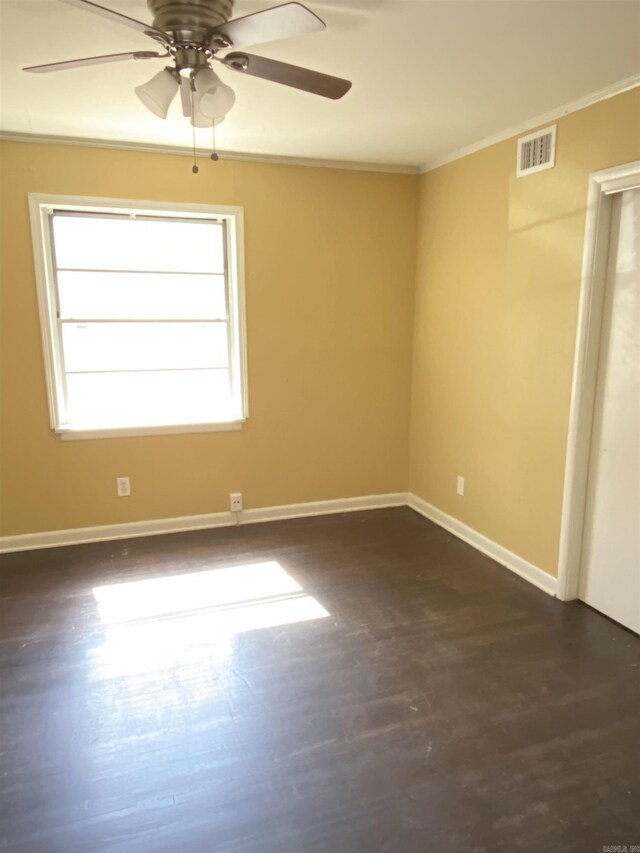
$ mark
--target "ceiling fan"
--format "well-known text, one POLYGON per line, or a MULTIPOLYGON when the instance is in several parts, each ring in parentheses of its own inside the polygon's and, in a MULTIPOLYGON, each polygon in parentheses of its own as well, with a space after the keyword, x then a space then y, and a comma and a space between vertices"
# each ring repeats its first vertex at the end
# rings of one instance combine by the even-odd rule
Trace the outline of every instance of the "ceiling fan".
POLYGON ((145 84, 137 87, 135 92, 148 109, 160 118, 166 118, 172 99, 180 90, 183 113, 195 127, 210 127, 221 122, 235 102, 235 93, 212 70, 211 63, 216 60, 230 70, 282 84, 331 99, 339 99, 351 89, 350 81, 301 67, 246 53, 237 49, 283 38, 321 31, 326 28, 325 23, 302 3, 290 2, 231 20, 234 0, 147 0, 147 4, 154 17, 152 26, 88 0, 61 0, 66 3, 93 13, 143 33, 160 44, 166 52, 142 51, 97 56, 26 67, 25 71, 39 73, 58 71, 91 65, 132 59, 141 60, 169 57, 171 63, 145 84))

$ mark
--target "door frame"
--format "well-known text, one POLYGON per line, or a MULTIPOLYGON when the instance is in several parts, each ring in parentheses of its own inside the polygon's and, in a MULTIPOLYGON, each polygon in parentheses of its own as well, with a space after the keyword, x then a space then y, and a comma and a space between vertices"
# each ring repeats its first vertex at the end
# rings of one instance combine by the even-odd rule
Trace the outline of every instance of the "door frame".
POLYGON ((591 440, 608 257, 611 211, 614 194, 640 187, 640 160, 592 173, 589 178, 587 210, 570 409, 561 524, 557 589, 556 594, 559 599, 567 601, 578 597, 591 440))

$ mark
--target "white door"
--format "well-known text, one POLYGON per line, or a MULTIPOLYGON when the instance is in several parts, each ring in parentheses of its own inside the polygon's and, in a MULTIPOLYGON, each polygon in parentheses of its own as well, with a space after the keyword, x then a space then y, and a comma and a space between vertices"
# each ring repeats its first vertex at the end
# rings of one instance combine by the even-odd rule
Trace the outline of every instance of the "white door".
POLYGON ((635 631, 640 633, 640 188, 617 194, 613 200, 608 266, 595 402, 580 579, 579 597, 589 605, 635 631))

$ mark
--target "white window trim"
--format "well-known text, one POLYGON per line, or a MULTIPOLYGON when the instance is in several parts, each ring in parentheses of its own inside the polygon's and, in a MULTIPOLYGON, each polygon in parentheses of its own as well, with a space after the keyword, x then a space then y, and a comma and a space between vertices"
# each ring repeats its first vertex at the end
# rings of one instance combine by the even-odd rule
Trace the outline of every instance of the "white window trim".
POLYGON ((245 315, 244 226, 244 209, 238 206, 211 205, 30 193, 28 197, 30 214, 37 290, 51 428, 64 439, 79 439, 202 432, 240 429, 248 416, 246 322, 245 315), (234 353, 241 385, 233 390, 237 396, 235 402, 242 417, 233 420, 194 424, 172 424, 86 430, 73 430, 64 425, 60 405, 62 399, 63 375, 57 352, 57 318, 53 283, 54 275, 49 248, 50 234, 48 216, 52 208, 61 209, 84 210, 91 212, 131 211, 141 215, 178 213, 183 217, 224 219, 226 226, 227 251, 230 300, 236 300, 230 305, 231 327, 234 353))

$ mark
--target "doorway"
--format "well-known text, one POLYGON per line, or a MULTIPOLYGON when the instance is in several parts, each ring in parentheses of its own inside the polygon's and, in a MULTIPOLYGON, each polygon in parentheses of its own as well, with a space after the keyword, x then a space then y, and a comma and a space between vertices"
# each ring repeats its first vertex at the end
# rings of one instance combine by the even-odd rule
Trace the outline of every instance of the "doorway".
POLYGON ((579 599, 640 634, 640 187, 615 194, 612 200, 608 257, 595 394, 579 586, 579 599))
POLYGON ((636 632, 640 632, 640 161, 591 175, 566 472, 558 585, 558 596, 565 600, 578 598, 636 632))

